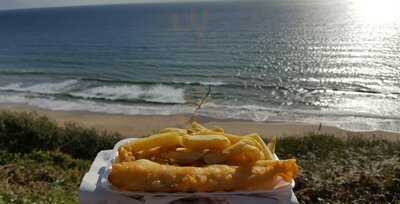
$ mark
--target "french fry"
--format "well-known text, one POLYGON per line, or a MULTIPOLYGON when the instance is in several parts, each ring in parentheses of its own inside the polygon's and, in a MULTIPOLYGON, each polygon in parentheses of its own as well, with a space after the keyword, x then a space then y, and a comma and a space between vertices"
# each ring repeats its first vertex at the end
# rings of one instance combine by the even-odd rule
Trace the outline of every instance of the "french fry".
POLYGON ((163 151, 162 147, 161 146, 157 146, 149 149, 142 150, 133 154, 135 159, 150 159, 150 158, 159 156, 163 151))
POLYGON ((192 126, 190 130, 193 130, 191 131, 195 132, 210 131, 212 131, 206 128, 200 124, 196 122, 194 122, 193 121, 192 126))
POLYGON ((215 128, 211 130, 214 132, 215 132, 219 133, 224 134, 224 129, 219 127, 220 128, 215 128))
POLYGON ((206 135, 208 136, 200 135, 189 135, 182 138, 182 146, 192 150, 213 149, 222 149, 227 147, 230 145, 230 141, 224 136, 220 135, 206 135))
POLYGON ((261 151, 254 145, 254 141, 248 138, 245 138, 225 149, 221 152, 225 155, 226 161, 227 161, 233 164, 251 164, 260 159, 261 157, 261 151))
POLYGON ((187 130, 186 129, 174 128, 166 128, 162 130, 161 129, 160 133, 173 132, 178 132, 183 134, 187 134, 187 130))
POLYGON ((257 143, 259 145, 257 145, 263 153, 264 154, 264 158, 262 159, 270 160, 274 158, 273 153, 270 148, 266 145, 260 136, 256 133, 252 133, 252 134, 247 135, 244 137, 250 137, 254 139, 257 143))
POLYGON ((179 132, 166 132, 164 133, 156 134, 127 144, 122 146, 123 147, 128 151, 135 153, 143 150, 150 149, 155 147, 160 146, 164 149, 175 148, 181 146, 182 142, 182 136, 186 134, 184 134, 179 132))
POLYGON ((275 153, 276 144, 277 138, 276 136, 273 136, 271 140, 268 144, 267 146, 273 154, 274 153, 275 153))
POLYGON ((243 152, 242 153, 238 153, 229 155, 227 159, 226 158, 227 163, 242 166, 246 166, 251 165, 260 158, 260 154, 259 150, 255 147, 250 145, 244 144, 241 148, 243 152))
POLYGON ((264 155, 262 151, 257 147, 257 141, 250 137, 246 138, 244 136, 240 141, 228 147, 221 152, 217 151, 212 151, 206 154, 204 158, 205 163, 210 164, 214 164, 223 163, 224 161, 228 161, 233 164, 237 164, 255 161, 260 159, 264 159, 264 155))
POLYGON ((206 130, 208 131, 200 131, 193 134, 196 135, 223 135, 223 133, 219 132, 215 132, 211 130, 206 130))
POLYGON ((234 144, 244 138, 242 137, 244 136, 239 136, 231 134, 224 133, 223 135, 229 139, 232 145, 233 144, 234 144))
POLYGON ((242 137, 246 137, 254 139, 254 140, 256 143, 257 147, 259 147, 261 151, 262 150, 266 148, 266 146, 264 142, 261 138, 257 133, 253 133, 249 134, 242 137))
POLYGON ((195 151, 185 148, 178 148, 175 150, 169 151, 163 154, 162 157, 168 159, 172 160, 174 164, 175 163, 181 165, 186 165, 193 164, 202 159, 205 152, 203 151, 195 151))
POLYGON ((200 135, 211 135, 220 134, 224 134, 224 130, 223 128, 219 128, 209 129, 203 126, 196 122, 193 122, 192 124, 192 128, 187 130, 189 131, 187 132, 195 133, 193 134, 200 135))
POLYGON ((273 154, 270 150, 269 148, 266 148, 264 152, 265 158, 265 160, 273 160, 274 159, 274 155, 273 154))

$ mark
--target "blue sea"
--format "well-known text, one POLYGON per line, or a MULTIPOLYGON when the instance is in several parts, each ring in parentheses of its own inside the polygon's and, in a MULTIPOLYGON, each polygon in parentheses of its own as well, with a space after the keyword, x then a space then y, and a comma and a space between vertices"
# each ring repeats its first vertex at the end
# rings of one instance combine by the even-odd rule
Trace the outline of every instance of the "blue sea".
POLYGON ((141 115, 166 115, 191 113, 210 85, 211 95, 199 111, 199 115, 225 119, 238 119, 258 121, 285 121, 327 124, 350 130, 361 131, 382 130, 400 132, 400 11, 398 6, 367 3, 371 1, 280 0, 265 0, 261 1, 228 1, 200 3, 162 3, 51 8, 0 11, 0 103, 27 105, 50 110, 71 111, 85 111, 114 114, 141 115))

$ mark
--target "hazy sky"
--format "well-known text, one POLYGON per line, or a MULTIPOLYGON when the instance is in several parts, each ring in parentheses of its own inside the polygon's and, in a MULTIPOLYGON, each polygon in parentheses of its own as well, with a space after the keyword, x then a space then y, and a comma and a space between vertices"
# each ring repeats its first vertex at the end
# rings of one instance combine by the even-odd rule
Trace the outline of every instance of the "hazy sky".
POLYGON ((131 3, 155 2, 183 2, 188 1, 186 2, 201 1, 211 1, 209 0, 0 0, 0 10, 7 9, 29 8, 46 7, 64 6, 85 5, 108 4, 131 3))

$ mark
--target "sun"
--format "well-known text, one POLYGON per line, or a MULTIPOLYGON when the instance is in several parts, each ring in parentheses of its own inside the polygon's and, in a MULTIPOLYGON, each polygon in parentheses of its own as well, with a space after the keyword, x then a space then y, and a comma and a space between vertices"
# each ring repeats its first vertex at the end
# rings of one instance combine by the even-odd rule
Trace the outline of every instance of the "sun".
POLYGON ((365 23, 370 24, 383 24, 390 23, 394 21, 399 20, 400 16, 400 0, 353 0, 353 10, 359 19, 365 23))

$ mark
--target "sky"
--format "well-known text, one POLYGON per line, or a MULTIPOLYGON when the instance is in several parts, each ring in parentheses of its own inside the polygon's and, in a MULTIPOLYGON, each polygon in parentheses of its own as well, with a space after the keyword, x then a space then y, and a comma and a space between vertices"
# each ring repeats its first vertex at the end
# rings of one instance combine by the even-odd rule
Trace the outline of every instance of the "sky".
POLYGON ((182 2, 205 1, 211 1, 209 0, 0 0, 0 10, 16 9, 27 8, 53 7, 69 6, 88 5, 113 4, 136 3, 140 3, 165 2, 182 2))

